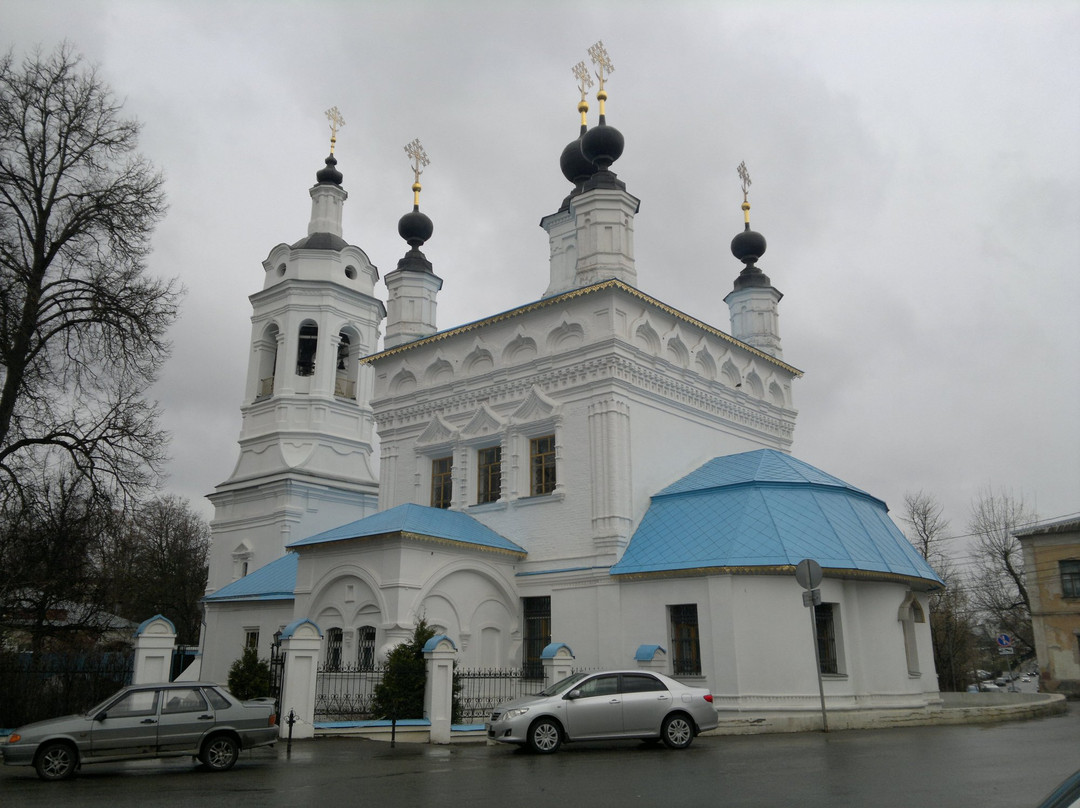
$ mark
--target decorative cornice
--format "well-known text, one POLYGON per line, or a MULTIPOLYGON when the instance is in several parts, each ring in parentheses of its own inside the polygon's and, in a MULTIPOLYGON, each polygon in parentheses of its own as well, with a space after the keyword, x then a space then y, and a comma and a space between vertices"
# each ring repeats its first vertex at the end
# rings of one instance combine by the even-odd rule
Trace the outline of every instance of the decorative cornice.
POLYGON ((290 549, 294 551, 301 552, 315 548, 324 548, 344 542, 372 542, 380 540, 410 540, 422 543, 434 544, 461 549, 470 549, 512 557, 516 559, 525 559, 528 552, 496 547, 490 545, 438 537, 406 531, 392 531, 386 533, 338 539, 332 541, 293 545, 290 549))
POLYGON ((608 290, 620 291, 722 340, 739 347, 759 358, 779 367, 797 377, 801 377, 804 372, 722 331, 659 301, 622 281, 611 279, 593 285, 572 290, 479 320, 370 355, 361 359, 361 363, 373 363, 391 356, 444 340, 496 323, 508 320, 580 297, 608 290))
MULTIPOLYGON (((380 409, 381 401, 374 402, 376 422, 382 425, 398 420, 428 419, 435 413, 470 411, 484 403, 527 396, 535 386, 548 391, 575 383, 593 382, 598 378, 621 381, 640 389, 706 412, 778 435, 790 435, 795 428, 792 421, 765 414, 751 407, 733 401, 684 381, 670 378, 659 372, 644 367, 628 358, 610 354, 537 374, 522 379, 487 385, 483 388, 418 402, 409 396, 410 403, 400 408, 380 409)), ((763 400, 756 400, 768 407, 777 407, 763 400)))

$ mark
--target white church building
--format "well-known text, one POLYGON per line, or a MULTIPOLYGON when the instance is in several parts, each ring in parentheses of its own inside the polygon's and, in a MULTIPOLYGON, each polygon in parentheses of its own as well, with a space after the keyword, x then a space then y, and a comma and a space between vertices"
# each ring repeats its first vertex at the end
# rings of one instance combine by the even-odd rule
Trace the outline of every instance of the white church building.
POLYGON ((295 620, 309 618, 323 631, 323 657, 331 663, 370 665, 408 637, 421 617, 454 641, 462 665, 538 670, 541 650, 551 642, 566 643, 581 668, 633 667, 635 656, 658 649, 668 674, 712 689, 720 715, 819 708, 812 623, 793 569, 805 557, 824 568, 816 621, 824 695, 830 709, 925 708, 939 704, 928 617, 928 594, 943 584, 891 521, 884 502, 790 455, 796 417, 791 384, 802 372, 783 361, 778 324, 780 293, 757 265, 766 241, 751 229, 744 195, 745 226, 735 237, 729 332, 689 316, 641 289, 633 252, 637 200, 612 170, 624 139, 606 120, 602 80, 599 123, 588 128, 584 100, 580 135, 563 149, 561 165, 572 192, 541 224, 550 238, 549 271, 537 275, 538 298, 476 321, 440 330, 435 315, 441 280, 420 248, 432 236, 433 224, 419 209, 421 151, 417 150, 413 208, 398 224, 409 250, 383 281, 363 250, 345 241, 340 222, 347 195, 332 149, 311 190, 312 210, 306 238, 275 247, 264 262, 264 287, 252 295, 252 331, 238 463, 210 497, 215 513, 200 676, 221 681, 246 643, 267 655, 274 633, 295 620))

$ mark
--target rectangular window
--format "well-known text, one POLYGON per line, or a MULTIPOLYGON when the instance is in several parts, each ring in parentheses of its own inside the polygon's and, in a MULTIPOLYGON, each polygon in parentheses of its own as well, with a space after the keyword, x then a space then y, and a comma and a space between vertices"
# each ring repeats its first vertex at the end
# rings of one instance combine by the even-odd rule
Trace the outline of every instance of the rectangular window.
POLYGON ((367 625, 359 628, 357 633, 358 643, 357 664, 363 670, 370 670, 374 668, 375 662, 375 654, 376 630, 374 626, 367 625))
POLYGON ((431 506, 445 509, 450 507, 452 495, 452 456, 432 460, 432 483, 431 506))
POLYGON ((1080 598, 1080 560, 1064 560, 1059 562, 1059 570, 1061 578, 1062 590, 1062 596, 1065 598, 1080 598))
POLYGON ((496 446, 479 450, 477 454, 478 472, 478 486, 477 503, 495 502, 499 499, 501 488, 501 447, 496 446))
POLYGON ((548 435, 530 440, 530 495, 535 496, 549 494, 554 491, 556 482, 555 447, 555 435, 548 435))
POLYGON ((253 629, 249 628, 245 630, 245 636, 244 647, 249 648, 258 648, 259 638, 259 629, 255 628, 253 629))
POLYGON ((551 641, 551 600, 549 596, 527 597, 522 599, 523 609, 522 676, 527 679, 544 679, 544 673, 541 658, 542 651, 551 641))
POLYGON ((343 629, 335 627, 327 629, 325 636, 326 642, 326 650, 325 665, 326 669, 335 670, 341 668, 342 660, 343 629))
POLYGON ((821 674, 836 674, 840 673, 837 649, 836 614, 838 604, 828 603, 823 603, 815 606, 815 618, 820 667, 821 674))
POLYGON ((671 643, 673 651, 673 672, 676 676, 683 675, 701 675, 701 666, 697 604, 684 604, 668 606, 671 630, 671 643))

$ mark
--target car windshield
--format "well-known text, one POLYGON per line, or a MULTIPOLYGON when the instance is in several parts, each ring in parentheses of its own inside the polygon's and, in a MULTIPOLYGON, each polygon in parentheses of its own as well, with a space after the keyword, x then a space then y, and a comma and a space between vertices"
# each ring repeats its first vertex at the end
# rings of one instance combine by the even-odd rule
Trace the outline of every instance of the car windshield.
POLYGON ((583 673, 576 673, 555 683, 541 691, 537 695, 543 697, 555 696, 568 690, 587 676, 589 674, 583 673))

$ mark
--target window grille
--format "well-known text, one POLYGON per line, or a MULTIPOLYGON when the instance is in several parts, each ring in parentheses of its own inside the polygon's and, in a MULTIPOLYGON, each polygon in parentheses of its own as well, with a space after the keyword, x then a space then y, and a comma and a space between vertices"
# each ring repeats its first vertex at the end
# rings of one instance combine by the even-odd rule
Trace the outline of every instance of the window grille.
POLYGON ((673 655, 673 671, 675 675, 701 675, 701 667, 697 604, 682 604, 669 607, 671 627, 673 655))
POLYGON ((361 670, 370 670, 374 668, 375 662, 375 653, 376 631, 375 627, 371 626, 363 626, 358 629, 357 640, 358 638, 357 663, 361 670))
POLYGON ((1065 560, 1059 562, 1059 569, 1061 578, 1062 590, 1062 596, 1066 598, 1080 598, 1080 560, 1065 560))
POLYGON ((836 674, 840 673, 837 651, 835 611, 836 604, 828 603, 823 603, 815 607, 815 617, 821 674, 836 674))
POLYGON ((541 658, 542 651, 551 641, 551 600, 549 596, 523 598, 523 628, 522 657, 523 677, 528 679, 543 678, 544 674, 541 658))

